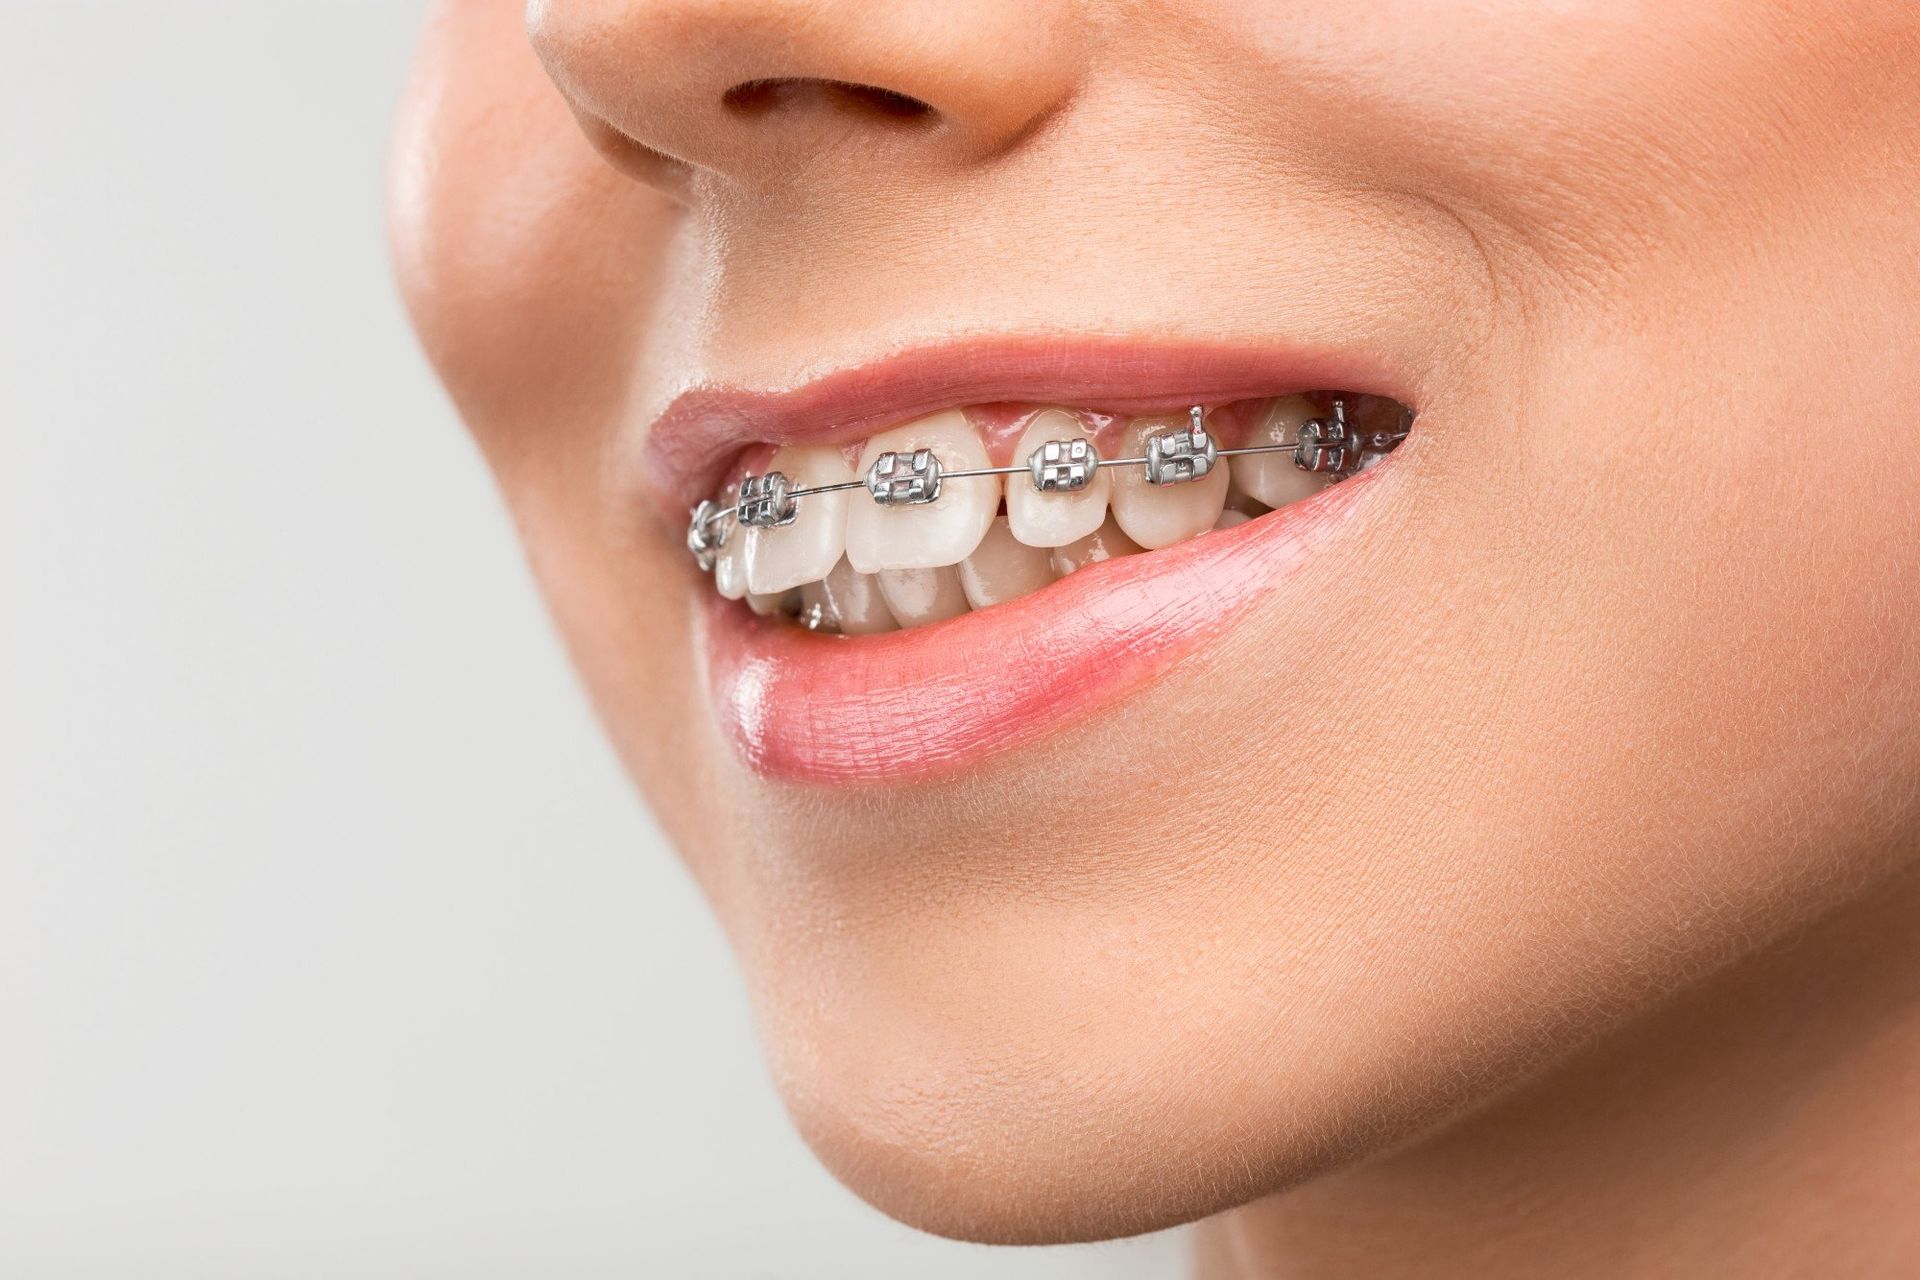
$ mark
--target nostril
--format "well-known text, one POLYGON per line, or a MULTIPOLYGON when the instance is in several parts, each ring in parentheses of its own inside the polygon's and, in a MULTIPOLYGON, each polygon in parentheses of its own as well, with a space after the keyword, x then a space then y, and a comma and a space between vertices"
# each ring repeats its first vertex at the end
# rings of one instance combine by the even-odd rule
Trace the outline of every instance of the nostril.
POLYGON ((728 109, 744 116, 758 116, 789 108, 815 104, 886 120, 912 122, 934 115, 932 105, 902 93, 870 85, 811 78, 777 78, 742 82, 727 90, 722 99, 728 109))
POLYGON ((858 84, 828 83, 827 88, 849 104, 882 116, 904 120, 912 120, 933 115, 932 105, 908 95, 878 87, 858 84))

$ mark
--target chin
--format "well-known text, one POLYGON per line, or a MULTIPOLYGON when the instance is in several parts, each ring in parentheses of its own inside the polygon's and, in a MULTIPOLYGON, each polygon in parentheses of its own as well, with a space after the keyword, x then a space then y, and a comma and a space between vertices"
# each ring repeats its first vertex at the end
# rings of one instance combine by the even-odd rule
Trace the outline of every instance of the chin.
MULTIPOLYGON (((1245 1045, 1223 1052, 1218 1038, 1242 1034, 1212 1010, 1172 1016, 1159 1003, 1178 993, 1113 985, 1068 950, 1036 966, 1010 960, 968 961, 964 982, 909 966, 914 984, 845 992, 831 1016, 802 1005, 783 989, 762 1006, 762 1033, 773 1074, 797 1127, 823 1164, 853 1192, 898 1221, 942 1236, 993 1244, 1053 1244, 1125 1237, 1196 1220, 1307 1179, 1380 1140, 1378 1112, 1356 1110, 1350 1083, 1329 1082, 1277 1052, 1252 1079, 1239 1063, 1245 1045), (1088 980, 1062 983, 1062 968, 1082 968, 1088 980)), ((1272 1027, 1262 1033, 1309 1048, 1272 1027)))

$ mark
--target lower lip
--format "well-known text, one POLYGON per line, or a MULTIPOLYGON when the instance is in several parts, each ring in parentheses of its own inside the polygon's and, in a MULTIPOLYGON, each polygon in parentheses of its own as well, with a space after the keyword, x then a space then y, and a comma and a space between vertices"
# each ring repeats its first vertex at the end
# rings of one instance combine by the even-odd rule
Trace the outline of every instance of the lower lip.
POLYGON ((811 633, 787 621, 764 619, 700 583, 713 602, 707 613, 708 684, 721 727, 742 761, 764 778, 792 782, 850 784, 919 779, 955 771, 1049 732, 1123 697, 1224 629, 1247 605, 1275 588, 1352 518, 1377 469, 1258 519, 1169 548, 1098 563, 1018 600, 919 629, 856 638, 811 633))

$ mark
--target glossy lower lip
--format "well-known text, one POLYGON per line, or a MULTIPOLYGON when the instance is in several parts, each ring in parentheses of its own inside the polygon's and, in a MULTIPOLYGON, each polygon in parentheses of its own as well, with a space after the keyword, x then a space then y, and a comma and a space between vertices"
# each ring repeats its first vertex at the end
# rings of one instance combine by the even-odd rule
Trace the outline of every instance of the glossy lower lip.
POLYGON ((688 508, 716 491, 726 466, 750 445, 855 440, 926 413, 963 405, 1002 401, 1046 402, 1131 414, 1178 412, 1196 402, 1212 404, 1331 387, 1375 393, 1415 405, 1411 387, 1366 353, 1309 344, 1264 343, 1256 347, 1216 343, 1151 343, 1114 337, 999 337, 900 351, 884 359, 827 372, 792 387, 768 390, 709 385, 689 387, 673 398, 645 435, 640 477, 661 501, 668 524, 683 528, 688 508))
POLYGON ((1018 600, 922 629, 863 637, 817 636, 787 622, 765 620, 709 591, 709 688, 723 730, 740 757, 760 775, 781 781, 852 784, 923 778, 959 769, 1033 738, 1124 696, 1228 625, 1251 602, 1283 585, 1294 570, 1365 515, 1380 467, 1310 498, 1231 529, 1210 533, 1174 547, 1096 564, 1018 600))

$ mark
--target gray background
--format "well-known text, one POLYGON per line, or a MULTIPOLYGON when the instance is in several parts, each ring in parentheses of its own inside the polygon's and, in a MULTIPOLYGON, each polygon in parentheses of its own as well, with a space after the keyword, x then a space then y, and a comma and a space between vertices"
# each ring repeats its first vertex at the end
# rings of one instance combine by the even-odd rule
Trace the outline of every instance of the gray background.
POLYGON ((1182 1272, 1178 1237, 1071 1250, 988 1250, 921 1237, 867 1209, 812 1163, 765 1082, 730 961, 713 925, 604 749, 548 631, 486 477, 418 355, 387 280, 379 208, 385 130, 419 15, 411 2, 0 2, 0 913, 0 1277, 764 1276, 1168 1277, 1182 1272))

